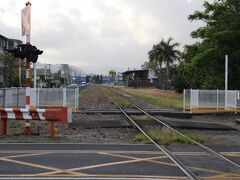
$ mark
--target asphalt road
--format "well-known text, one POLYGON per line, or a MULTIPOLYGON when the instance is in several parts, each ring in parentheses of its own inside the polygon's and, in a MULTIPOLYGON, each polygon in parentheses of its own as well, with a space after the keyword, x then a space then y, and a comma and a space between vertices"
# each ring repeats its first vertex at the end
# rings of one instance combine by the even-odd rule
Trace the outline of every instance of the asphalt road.
MULTIPOLYGON (((16 144, 0 144, 0 179, 83 179, 171 179, 187 179, 185 175, 175 164, 153 145, 128 145, 106 144, 16 144)), ((219 159, 214 159, 197 147, 192 145, 172 145, 167 147, 178 158, 192 170, 196 175, 202 179, 240 179, 240 170, 227 165, 219 159)), ((220 152, 225 156, 240 164, 240 147, 211 147, 220 152)))

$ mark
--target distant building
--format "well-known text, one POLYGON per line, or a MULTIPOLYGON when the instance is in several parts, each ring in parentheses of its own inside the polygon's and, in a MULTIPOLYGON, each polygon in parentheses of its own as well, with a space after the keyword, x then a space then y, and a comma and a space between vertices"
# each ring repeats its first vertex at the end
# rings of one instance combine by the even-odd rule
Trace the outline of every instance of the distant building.
POLYGON ((40 86, 41 87, 50 87, 52 76, 51 70, 49 65, 48 69, 46 64, 44 67, 45 68, 37 68, 36 71, 37 79, 40 86))
MULTIPOLYGON (((49 69, 44 68, 41 68, 37 69, 37 74, 36 72, 38 78, 40 76, 46 76, 44 77, 49 76, 51 76, 51 70, 49 69)), ((45 77, 45 79, 46 79, 46 78, 45 77)))
POLYGON ((114 83, 115 79, 115 77, 107 76, 103 76, 102 79, 102 83, 106 84, 110 84, 114 83))
POLYGON ((2 55, 4 48, 8 49, 12 49, 16 47, 18 45, 24 43, 20 40, 14 39, 10 39, 0 34, 0 52, 2 55))
MULTIPOLYGON (((10 39, 0 34, 0 54, 3 54, 4 48, 8 49, 12 49, 16 47, 18 45, 24 43, 20 40, 14 39, 10 39)), ((0 73, 0 87, 4 87, 3 86, 4 79, 2 75, 0 73)), ((1 63, 0 65, 1 67, 1 63)))
POLYGON ((148 70, 137 70, 133 69, 135 70, 129 70, 122 73, 122 75, 123 81, 125 86, 130 87, 147 87, 152 86, 153 79, 155 78, 154 73, 152 71, 148 70))
POLYGON ((74 79, 74 83, 78 84, 79 85, 83 83, 84 82, 86 82, 86 76, 84 75, 85 76, 78 75, 80 76, 75 76, 74 79))

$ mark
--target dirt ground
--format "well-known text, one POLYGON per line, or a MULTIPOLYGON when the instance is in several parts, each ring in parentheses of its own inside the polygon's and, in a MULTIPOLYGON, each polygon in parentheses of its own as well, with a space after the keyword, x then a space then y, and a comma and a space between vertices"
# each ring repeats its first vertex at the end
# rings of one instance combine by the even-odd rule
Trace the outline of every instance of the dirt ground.
POLYGON ((79 107, 80 111, 82 109, 115 109, 115 106, 109 101, 107 97, 103 96, 103 94, 100 89, 95 86, 89 86, 91 87, 87 87, 84 91, 86 91, 86 93, 82 96, 80 98, 79 104, 80 103, 79 107))
MULTIPOLYGON (((84 128, 83 123, 99 122, 100 125, 102 121, 105 123, 117 121, 118 123, 126 119, 121 115, 107 115, 97 114, 95 115, 73 114, 73 123, 67 127, 60 124, 56 126, 57 136, 53 139, 49 138, 49 127, 47 123, 37 124, 33 127, 33 135, 29 136, 23 136, 22 134, 23 124, 18 124, 14 123, 10 124, 8 136, 2 137, 0 138, 0 142, 73 142, 96 143, 134 143, 133 138, 137 131, 135 128, 123 127, 117 127, 103 128, 99 127, 95 128, 84 128)), ((238 129, 234 131, 210 130, 186 130, 180 129, 181 132, 186 133, 191 133, 199 135, 205 145, 233 145, 240 146, 240 125, 235 124, 235 119, 240 119, 239 115, 228 114, 223 116, 215 115, 194 116, 190 119, 159 117, 164 119, 179 120, 202 122, 212 122, 221 124, 238 129)), ((85 94, 80 99, 80 110, 85 109, 100 109, 104 110, 111 109, 116 109, 116 107, 111 103, 107 97, 104 97, 100 89, 95 86, 85 88, 85 94)), ((122 95, 142 108, 157 109, 164 108, 150 104, 141 99, 125 94, 122 95)), ((161 90, 154 89, 150 89, 147 91, 151 91, 157 95, 160 93, 173 93, 171 92, 165 92, 161 90)))

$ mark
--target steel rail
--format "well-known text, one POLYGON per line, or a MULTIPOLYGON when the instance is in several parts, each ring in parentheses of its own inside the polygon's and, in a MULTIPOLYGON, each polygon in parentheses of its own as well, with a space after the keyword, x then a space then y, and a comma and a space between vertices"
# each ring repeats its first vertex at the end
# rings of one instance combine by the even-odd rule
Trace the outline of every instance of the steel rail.
MULTIPOLYGON (((167 124, 153 116, 148 113, 136 105, 122 97, 119 98, 121 98, 129 103, 143 113, 149 117, 155 120, 160 123, 164 126, 168 128, 174 132, 185 138, 189 140, 193 143, 197 145, 204 150, 212 157, 217 157, 230 165, 234 166, 236 168, 240 169, 240 165, 225 157, 219 153, 211 149, 196 141, 180 132, 176 130, 167 124)), ((114 92, 119 94, 122 95, 119 93, 114 91, 114 92)))
POLYGON ((201 180, 186 166, 175 156, 167 149, 162 145, 160 145, 149 136, 134 120, 124 111, 112 97, 110 97, 110 98, 119 109, 131 122, 132 123, 148 138, 151 142, 167 156, 172 162, 176 164, 179 168, 189 179, 194 180, 201 180))
POLYGON ((211 157, 211 153, 212 154, 216 156, 225 162, 229 164, 234 166, 235 167, 240 169, 240 165, 225 157, 219 153, 209 148, 198 142, 187 136, 176 130, 170 126, 153 116, 143 110, 137 106, 134 106, 142 112, 149 117, 150 117, 163 125, 170 129, 176 133, 189 140, 193 143, 197 145, 206 151, 211 157))

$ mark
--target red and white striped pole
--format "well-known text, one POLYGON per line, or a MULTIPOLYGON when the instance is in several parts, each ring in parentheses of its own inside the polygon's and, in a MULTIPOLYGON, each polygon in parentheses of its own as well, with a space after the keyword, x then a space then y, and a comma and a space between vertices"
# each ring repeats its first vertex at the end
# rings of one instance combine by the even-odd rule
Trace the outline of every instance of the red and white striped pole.
MULTIPOLYGON (((26 109, 29 109, 30 107, 30 81, 29 72, 30 66, 30 62, 27 61, 26 64, 26 109)), ((30 134, 31 131, 30 126, 30 120, 26 120, 25 123, 24 134, 30 134)))
MULTIPOLYGON (((30 74, 30 62, 28 61, 26 61, 26 109, 29 109, 30 107, 30 79, 31 81, 30 74)), ((26 44, 30 44, 30 10, 26 16, 26 20, 27 18, 29 22, 28 21, 29 28, 29 32, 26 33, 26 44)), ((30 134, 31 131, 30 126, 30 120, 26 120, 25 123, 24 134, 30 134)), ((31 4, 32 3, 28 2, 24 5, 29 6, 31 6, 31 4)))

